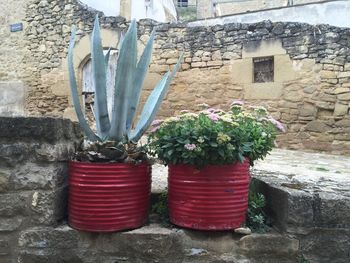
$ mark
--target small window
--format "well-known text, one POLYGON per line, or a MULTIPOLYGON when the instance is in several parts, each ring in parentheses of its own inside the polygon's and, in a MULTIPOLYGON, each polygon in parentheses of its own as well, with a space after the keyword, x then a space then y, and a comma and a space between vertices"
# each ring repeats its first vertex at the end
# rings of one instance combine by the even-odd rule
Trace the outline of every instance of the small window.
POLYGON ((258 83, 273 82, 274 80, 274 58, 272 57, 260 57, 258 58, 253 58, 254 76, 254 83, 258 83))
POLYGON ((178 0, 177 3, 178 7, 188 7, 188 0, 178 0))

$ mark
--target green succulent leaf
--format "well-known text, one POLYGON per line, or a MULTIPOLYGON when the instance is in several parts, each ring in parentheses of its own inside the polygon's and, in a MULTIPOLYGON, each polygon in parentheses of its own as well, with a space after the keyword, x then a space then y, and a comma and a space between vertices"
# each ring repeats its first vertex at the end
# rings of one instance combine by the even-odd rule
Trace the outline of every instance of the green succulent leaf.
POLYGON ((73 51, 75 42, 76 34, 76 29, 77 28, 73 27, 69 46, 68 51, 68 67, 70 83, 72 98, 74 106, 79 122, 81 128, 88 139, 88 140, 93 141, 99 141, 100 139, 92 130, 89 126, 87 122, 81 109, 80 101, 80 97, 78 94, 77 84, 76 79, 74 68, 73 57, 73 51))
POLYGON ((126 127, 128 110, 129 102, 131 98, 132 94, 132 87, 134 80, 137 58, 137 33, 136 22, 137 21, 133 20, 122 42, 117 65, 115 82, 114 101, 114 105, 112 111, 112 115, 111 128, 109 134, 109 138, 113 140, 120 141, 127 135, 126 131, 126 127))
POLYGON ((101 138, 106 138, 110 129, 110 123, 108 113, 107 104, 106 85, 107 81, 106 72, 106 61, 104 56, 101 38, 100 31, 99 20, 97 15, 96 17, 94 27, 91 40, 92 42, 91 47, 92 45, 92 69, 94 78, 95 90, 95 113, 97 132, 101 138))
POLYGON ((144 81, 147 74, 152 55, 153 44, 155 36, 155 32, 154 29, 150 37, 142 55, 138 63, 135 74, 135 77, 132 89, 132 94, 129 106, 126 126, 127 132, 129 132, 131 128, 133 120, 134 120, 137 108, 137 106, 139 103, 141 95, 141 93, 144 81))

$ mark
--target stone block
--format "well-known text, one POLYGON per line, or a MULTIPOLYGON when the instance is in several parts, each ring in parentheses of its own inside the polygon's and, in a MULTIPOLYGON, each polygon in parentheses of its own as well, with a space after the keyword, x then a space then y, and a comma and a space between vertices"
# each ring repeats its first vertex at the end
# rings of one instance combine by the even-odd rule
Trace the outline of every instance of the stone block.
POLYGON ((192 62, 191 65, 192 68, 206 67, 207 63, 206 65, 206 62, 192 62))
POLYGON ((68 191, 67 187, 62 187, 56 190, 48 191, 37 191, 33 192, 31 201, 31 205, 30 207, 33 212, 33 216, 31 217, 31 221, 34 225, 38 224, 43 225, 54 226, 58 224, 62 220, 66 217, 67 209, 67 205, 68 191))
POLYGON ((345 93, 337 95, 337 97, 339 100, 350 101, 350 91, 349 93, 345 93))
POLYGON ((253 84, 245 86, 244 95, 244 99, 261 100, 277 100, 281 98, 283 89, 283 85, 278 83, 253 83, 253 84))
POLYGON ((14 193, 0 194, 0 215, 6 217, 10 217, 27 215, 30 214, 29 205, 31 194, 30 192, 20 192, 18 193, 14 193))
POLYGON ((350 119, 344 119, 339 121, 338 121, 334 124, 338 127, 343 127, 347 128, 345 127, 350 127, 350 119))
POLYGON ((2 263, 1 258, 1 256, 5 256, 9 254, 10 252, 10 246, 8 241, 0 239, 0 260, 2 263))
POLYGON ((5 232, 11 232, 16 230, 20 228, 21 225, 23 220, 19 217, 14 217, 16 218, 0 218, 0 233, 5 232))
POLYGON ((337 116, 343 116, 348 114, 349 107, 348 105, 340 104, 341 103, 337 103, 335 104, 334 115, 337 116))
POLYGON ((320 73, 320 77, 323 79, 335 79, 337 77, 335 72, 334 71, 330 71, 322 70, 320 73))
POLYGON ((56 189, 63 186, 67 185, 68 174, 68 170, 67 163, 61 162, 63 163, 41 164, 42 165, 28 162, 21 165, 16 166, 11 172, 9 180, 11 184, 11 189, 16 190, 30 190, 45 189, 47 190, 52 189, 56 189))
MULTIPOLYGON (((14 143, 12 144, 0 144, 0 164, 4 167, 8 166, 9 167, 13 167, 21 163, 27 159, 32 158, 31 149, 30 145, 22 143, 14 143)), ((6 174, 2 174, 5 175, 2 180, 2 183, 7 183, 3 180, 6 180, 6 174)))
POLYGON ((308 86, 303 89, 305 93, 310 94, 314 93, 317 89, 317 87, 315 86, 308 86))
POLYGON ((297 91, 287 91, 289 92, 284 92, 283 97, 284 100, 292 102, 298 102, 302 101, 302 97, 303 98, 301 94, 297 91))
POLYGON ((31 228, 21 232, 19 235, 18 244, 21 247, 27 248, 42 249, 50 248, 59 249, 75 249, 78 245, 79 237, 79 233, 75 230, 66 225, 61 226, 56 228, 46 227, 41 227, 31 228))
POLYGON ((350 229, 350 198, 346 197, 339 198, 341 197, 334 193, 329 193, 323 192, 315 196, 314 208, 315 212, 315 217, 316 225, 320 227, 331 228, 345 228, 350 229))
POLYGON ((33 141, 40 142, 55 143, 59 141, 63 141, 68 140, 72 142, 80 140, 82 135, 80 130, 77 124, 72 123, 70 120, 45 117, 44 118, 28 117, 22 117, 8 118, 0 117, 0 141, 11 142, 22 141, 25 137, 27 142, 33 141))
MULTIPOLYGON (((18 262, 25 263, 59 263, 63 262, 76 263, 90 263, 88 260, 92 257, 86 257, 86 259, 81 258, 78 251, 65 249, 61 250, 55 249, 39 249, 37 250, 21 250, 18 258, 18 262)), ((110 261, 113 262, 119 262, 117 261, 110 261)), ((96 260, 100 260, 98 259, 94 258, 96 260)), ((92 261, 97 262, 99 261, 92 261)))
MULTIPOLYGON (((317 100, 315 104, 317 108, 324 109, 329 111, 330 110, 334 110, 335 106, 335 104, 330 102, 318 101, 317 100)), ((332 115, 331 113, 330 115, 332 115)))
POLYGON ((289 238, 288 237, 274 234, 254 234, 245 236, 240 239, 239 244, 240 249, 249 253, 258 254, 266 254, 264 253, 272 254, 272 252, 274 256, 278 255, 295 255, 295 259, 297 257, 299 248, 299 242, 297 239, 289 238))
POLYGON ((222 66, 223 64, 223 62, 221 61, 208 61, 207 64, 208 67, 217 66, 222 66))
POLYGON ((338 74, 338 78, 349 78, 350 76, 350 71, 345 71, 347 72, 339 72, 338 74))
POLYGON ((331 262, 338 263, 344 263, 348 262, 349 257, 350 229, 338 229, 326 228, 322 229, 320 228, 316 228, 308 234, 299 237, 300 241, 300 246, 301 252, 304 256, 307 259, 311 262, 327 263, 331 262))
POLYGON ((311 116, 314 117, 316 115, 317 111, 317 110, 314 105, 306 104, 302 106, 299 111, 300 116, 305 117, 311 116))
POLYGON ((350 93, 350 88, 344 87, 346 88, 342 87, 341 88, 337 88, 332 92, 335 94, 350 93))
POLYGON ((330 131, 331 128, 326 124, 320 121, 316 120, 310 122, 305 126, 305 130, 308 131, 321 132, 325 132, 330 131))

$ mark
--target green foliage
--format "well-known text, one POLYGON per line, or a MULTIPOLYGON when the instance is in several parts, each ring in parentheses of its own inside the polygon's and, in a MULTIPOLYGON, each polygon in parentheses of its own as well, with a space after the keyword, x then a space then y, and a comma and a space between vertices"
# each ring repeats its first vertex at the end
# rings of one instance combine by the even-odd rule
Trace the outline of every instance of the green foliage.
POLYGON ((112 116, 109 116, 107 108, 106 75, 106 66, 109 62, 109 53, 104 57, 98 17, 96 16, 94 27, 91 40, 92 52, 92 65, 95 88, 95 115, 97 134, 94 133, 87 123, 81 109, 73 63, 73 51, 75 42, 76 30, 73 30, 68 52, 68 64, 72 97, 79 122, 88 140, 95 142, 100 141, 104 142, 109 141, 113 141, 117 144, 121 142, 126 143, 136 143, 149 127, 156 114, 173 78, 180 66, 182 58, 180 58, 174 70, 171 74, 167 73, 154 89, 146 103, 142 111, 140 119, 135 129, 131 130, 140 96, 143 84, 151 59, 153 45, 155 33, 152 33, 143 53, 139 61, 137 61, 137 29, 135 20, 132 22, 121 44, 116 69, 116 77, 114 89, 114 104, 112 107, 112 116))
POLYGON ((197 19, 197 7, 195 6, 190 6, 186 7, 177 7, 178 17, 179 21, 193 21, 197 19))
POLYGON ((310 261, 306 259, 303 255, 300 255, 299 257, 299 261, 297 262, 302 263, 312 263, 310 261))
POLYGON ((254 108, 244 109, 242 105, 238 104, 234 104, 228 112, 214 109, 207 109, 197 113, 192 113, 186 112, 177 117, 172 117, 162 121, 158 120, 153 123, 153 130, 149 137, 149 141, 148 148, 150 153, 156 156, 166 164, 187 164, 194 165, 200 168, 210 164, 217 165, 231 164, 237 161, 243 162, 245 158, 248 158, 252 165, 255 160, 263 158, 272 150, 277 131, 276 127, 276 123, 281 126, 277 121, 268 116, 265 108, 254 108))
POLYGON ((249 194, 249 200, 247 216, 247 226, 251 228, 253 231, 260 232, 265 232, 266 230, 266 217, 263 211, 264 208, 266 204, 265 196, 261 193, 257 193, 253 190, 251 190, 249 194))
POLYGON ((158 197, 158 198, 157 202, 153 205, 151 211, 159 216, 162 222, 168 224, 169 221, 168 208, 167 202, 168 196, 167 192, 162 192, 158 197))
POLYGON ((253 231, 261 233, 263 233, 267 231, 266 221, 266 217, 264 211, 264 209, 266 205, 266 200, 264 195, 260 193, 259 194, 258 188, 255 182, 256 181, 252 181, 250 185, 249 199, 246 223, 248 227, 250 227, 253 231))

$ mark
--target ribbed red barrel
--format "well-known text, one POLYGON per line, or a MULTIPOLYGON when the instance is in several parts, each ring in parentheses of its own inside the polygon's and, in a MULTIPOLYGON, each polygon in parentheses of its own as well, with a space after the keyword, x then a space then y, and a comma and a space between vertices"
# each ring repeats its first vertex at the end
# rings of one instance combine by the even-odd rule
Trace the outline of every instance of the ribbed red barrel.
POLYGON ((203 169, 199 170, 192 166, 186 165, 169 165, 168 192, 169 192, 168 201, 170 221, 176 225, 188 228, 203 230, 225 230, 239 228, 245 221, 248 204, 249 180, 250 182, 249 169, 249 161, 245 161, 243 164, 237 163, 230 165, 207 166, 203 169))
POLYGON ((148 218, 148 212, 150 203, 151 183, 151 166, 144 164, 135 165, 133 164, 114 164, 92 163, 70 162, 69 179, 69 215, 68 220, 71 227, 79 230, 93 232, 110 232, 137 228, 145 224, 148 218))

